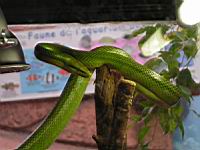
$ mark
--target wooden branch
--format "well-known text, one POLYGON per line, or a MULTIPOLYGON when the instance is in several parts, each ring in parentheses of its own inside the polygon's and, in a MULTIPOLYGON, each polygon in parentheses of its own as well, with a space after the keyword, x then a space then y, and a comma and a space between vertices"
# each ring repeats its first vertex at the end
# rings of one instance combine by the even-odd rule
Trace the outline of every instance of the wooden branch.
POLYGON ((132 100, 134 92, 135 87, 135 83, 131 81, 125 80, 123 78, 120 74, 115 71, 111 71, 106 65, 96 70, 97 72, 95 90, 95 98, 96 116, 97 136, 93 136, 93 138, 96 142, 99 150, 126 150, 127 148, 126 144, 127 140, 127 124, 129 116, 130 109, 132 104, 132 100))
POLYGON ((130 110, 132 105, 132 101, 135 88, 135 83, 131 81, 122 79, 122 80, 119 81, 119 85, 117 86, 116 95, 114 99, 114 111, 112 127, 111 136, 109 144, 110 145, 109 149, 114 150, 126 150, 127 148, 127 133, 128 119, 130 115, 130 110))
POLYGON ((113 104, 112 100, 114 95, 115 89, 115 82, 114 78, 111 74, 109 69, 105 66, 102 67, 96 70, 95 92, 94 98, 95 98, 96 118, 97 136, 93 136, 93 140, 94 138, 96 142, 99 150, 105 150, 108 148, 107 146, 109 142, 110 134, 111 134, 112 120, 114 112, 113 104))

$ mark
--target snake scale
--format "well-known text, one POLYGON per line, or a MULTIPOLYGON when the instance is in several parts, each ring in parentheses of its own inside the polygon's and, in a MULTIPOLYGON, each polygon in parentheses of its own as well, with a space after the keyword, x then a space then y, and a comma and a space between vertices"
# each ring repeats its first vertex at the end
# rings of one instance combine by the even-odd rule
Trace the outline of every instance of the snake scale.
POLYGON ((104 46, 98 47, 90 51, 85 51, 75 50, 58 44, 52 43, 38 43, 35 48, 35 56, 39 59, 48 63, 55 65, 68 71, 72 73, 64 89, 56 106, 34 133, 27 138, 18 148, 20 150, 43 150, 47 149, 52 144, 68 122, 69 122, 72 116, 78 108, 83 96, 92 74, 95 69, 103 65, 107 65, 111 68, 118 70, 125 78, 136 82, 136 90, 143 93, 145 95, 150 99, 166 107, 168 107, 174 104, 179 100, 181 96, 181 92, 179 88, 174 85, 163 77, 153 71, 142 65, 133 60, 131 56, 122 50, 122 49, 110 46, 104 46))

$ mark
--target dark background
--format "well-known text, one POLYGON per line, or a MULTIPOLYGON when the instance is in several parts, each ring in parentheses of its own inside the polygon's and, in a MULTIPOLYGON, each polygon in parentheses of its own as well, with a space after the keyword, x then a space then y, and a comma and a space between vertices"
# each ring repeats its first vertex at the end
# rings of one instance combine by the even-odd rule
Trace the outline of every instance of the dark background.
POLYGON ((49 0, 0 0, 0 5, 6 17, 8 24, 36 23, 60 23, 75 22, 88 23, 92 22, 115 21, 132 21, 155 20, 175 20, 175 9, 174 0, 57 0, 53 1, 49 0))

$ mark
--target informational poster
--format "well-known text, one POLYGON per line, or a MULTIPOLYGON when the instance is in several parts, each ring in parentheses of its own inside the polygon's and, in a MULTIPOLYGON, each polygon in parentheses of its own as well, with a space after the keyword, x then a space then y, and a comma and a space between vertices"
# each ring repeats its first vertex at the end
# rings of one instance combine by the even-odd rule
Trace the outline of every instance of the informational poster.
MULTIPOLYGON (((32 66, 30 70, 18 73, 0 74, 0 100, 5 101, 26 100, 53 97, 58 97, 66 84, 70 74, 64 70, 49 64, 39 61, 34 55, 34 49, 35 45, 39 42, 50 42, 62 44, 66 46, 86 51, 90 50, 98 46, 105 45, 111 45, 116 46, 122 48, 130 54, 134 58, 140 63, 144 63, 148 58, 143 57, 140 55, 140 51, 137 44, 140 38, 128 39, 124 36, 129 33, 144 26, 144 25, 153 24, 149 22, 144 23, 136 22, 125 22, 121 23, 109 23, 79 24, 75 23, 67 24, 55 24, 17 25, 9 26, 10 30, 17 36, 19 40, 22 45, 26 61, 28 63, 32 66)), ((86 91, 86 95, 94 92, 94 84, 95 77, 93 77, 90 82, 86 91)))
MULTIPOLYGON (((128 39, 126 35, 138 29, 147 25, 152 25, 156 22, 121 22, 119 23, 104 23, 82 24, 75 23, 65 24, 51 24, 19 25, 15 25, 9 26, 9 29, 16 35, 20 42, 22 46, 26 61, 28 63, 32 66, 30 70, 18 73, 0 74, 0 101, 30 100, 35 99, 53 97, 58 97, 66 84, 70 74, 64 70, 52 65, 39 61, 34 55, 34 48, 37 43, 42 42, 50 42, 57 43, 73 48, 85 51, 88 51, 96 47, 103 45, 110 45, 115 46, 121 48, 127 52, 138 62, 142 64, 146 62, 151 57, 144 57, 138 45, 138 41, 142 38, 139 36, 135 38, 128 39)), ((85 94, 89 94, 94 93, 94 84, 95 76, 93 76, 87 89, 85 94)), ((195 69, 199 64, 198 58, 191 68, 192 68, 195 79, 199 80, 199 71, 195 71, 195 69)))

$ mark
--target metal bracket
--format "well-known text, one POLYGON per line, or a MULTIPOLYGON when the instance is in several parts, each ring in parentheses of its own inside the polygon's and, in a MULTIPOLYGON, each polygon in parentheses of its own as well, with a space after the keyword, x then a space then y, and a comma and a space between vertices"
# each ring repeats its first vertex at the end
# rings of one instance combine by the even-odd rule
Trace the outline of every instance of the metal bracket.
POLYGON ((16 46, 18 44, 18 40, 15 38, 8 38, 6 34, 6 29, 2 29, 2 31, 0 33, 0 48, 3 48, 1 47, 6 48, 16 46))

